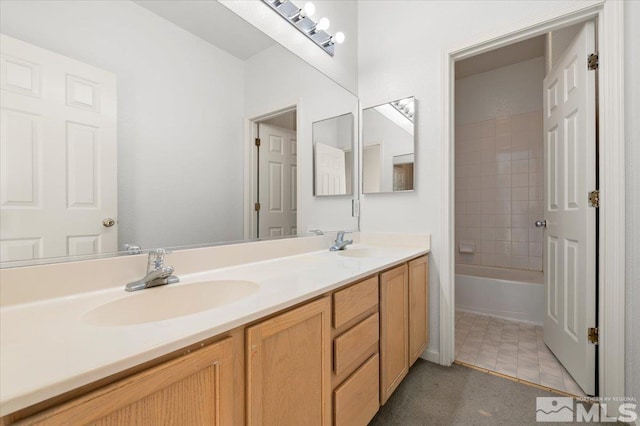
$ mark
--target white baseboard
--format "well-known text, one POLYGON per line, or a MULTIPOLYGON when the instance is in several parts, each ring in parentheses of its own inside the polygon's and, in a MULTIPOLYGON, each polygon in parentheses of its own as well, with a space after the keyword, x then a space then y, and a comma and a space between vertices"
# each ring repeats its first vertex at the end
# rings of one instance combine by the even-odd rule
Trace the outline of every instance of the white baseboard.
POLYGON ((440 364, 440 356, 439 352, 431 350, 427 350, 419 357, 427 361, 429 361, 435 363, 440 364))

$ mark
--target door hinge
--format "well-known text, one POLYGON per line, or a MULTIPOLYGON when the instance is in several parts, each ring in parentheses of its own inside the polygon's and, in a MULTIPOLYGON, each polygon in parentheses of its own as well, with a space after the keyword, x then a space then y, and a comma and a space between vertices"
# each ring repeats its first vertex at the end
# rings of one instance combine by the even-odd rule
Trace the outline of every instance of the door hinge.
POLYGON ((260 211, 261 207, 261 204, 258 202, 257 201, 254 205, 255 212, 256 211, 260 211))
POLYGON ((588 339, 590 343, 597 345, 599 342, 599 329, 595 327, 592 327, 588 328, 588 339))
POLYGON ((599 190, 596 190, 589 192, 589 206, 592 207, 599 208, 599 204, 600 198, 599 190))
POLYGON ((597 53, 593 53, 593 54, 588 55, 588 70, 597 70, 599 67, 599 58, 597 53))
POLYGON ((255 144, 258 148, 261 144, 261 142, 260 138, 255 138, 255 144))

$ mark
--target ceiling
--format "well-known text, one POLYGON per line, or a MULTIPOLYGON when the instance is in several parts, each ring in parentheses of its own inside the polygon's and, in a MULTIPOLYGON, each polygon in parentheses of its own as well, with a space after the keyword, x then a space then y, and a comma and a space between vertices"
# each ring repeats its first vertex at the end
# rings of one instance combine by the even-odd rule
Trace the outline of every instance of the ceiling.
POLYGON ((455 78, 460 79, 475 74, 481 73, 538 57, 544 56, 546 34, 517 43, 513 44, 456 62, 455 67, 455 78))
POLYGON ((185 0, 177 1, 155 0, 133 0, 141 6, 238 58, 244 60, 275 44, 273 40, 215 0, 185 0))

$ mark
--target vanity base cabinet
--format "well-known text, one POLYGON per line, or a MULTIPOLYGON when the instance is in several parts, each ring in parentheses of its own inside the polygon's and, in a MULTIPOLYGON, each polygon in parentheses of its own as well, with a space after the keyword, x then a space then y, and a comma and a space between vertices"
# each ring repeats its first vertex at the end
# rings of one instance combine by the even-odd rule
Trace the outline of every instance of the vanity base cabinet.
POLYGON ((409 313, 408 302, 408 266, 404 264, 380 274, 380 403, 384 404, 409 371, 409 336, 408 317, 409 313))
POLYGON ((428 341, 428 281, 428 259, 426 255, 409 262, 409 287, 408 291, 409 303, 409 352, 410 356, 409 365, 413 365, 415 362, 426 349, 428 341))
POLYGON ((78 424, 117 425, 201 424, 214 425, 234 425, 234 346, 232 336, 228 338, 106 386, 44 412, 25 419, 19 424, 40 425, 74 425, 78 424))
POLYGON ((247 425, 331 425, 331 297, 325 297, 318 300, 301 306, 247 328, 246 338, 247 348, 247 425))

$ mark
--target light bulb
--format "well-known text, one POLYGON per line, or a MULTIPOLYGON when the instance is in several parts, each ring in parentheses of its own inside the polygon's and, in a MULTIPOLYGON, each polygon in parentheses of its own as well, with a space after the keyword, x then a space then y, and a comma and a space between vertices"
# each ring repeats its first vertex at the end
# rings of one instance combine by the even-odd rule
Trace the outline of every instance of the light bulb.
POLYGON ((345 36, 343 32, 338 32, 332 37, 332 41, 333 41, 338 44, 342 44, 345 40, 345 36))
POLYGON ((322 17, 318 23, 317 22, 316 29, 319 31, 324 31, 328 29, 330 25, 330 21, 328 18, 324 17, 323 18, 322 17))
POLYGON ((310 2, 307 2, 304 6, 302 11, 304 15, 304 16, 309 17, 313 16, 315 13, 316 9, 314 4, 310 2))

